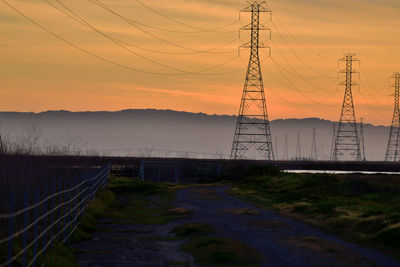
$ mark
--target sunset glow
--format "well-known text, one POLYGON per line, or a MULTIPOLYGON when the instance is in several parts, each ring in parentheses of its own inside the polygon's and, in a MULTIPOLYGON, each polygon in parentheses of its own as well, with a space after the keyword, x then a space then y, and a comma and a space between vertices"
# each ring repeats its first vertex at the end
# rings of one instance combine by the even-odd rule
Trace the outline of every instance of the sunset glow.
MULTIPOLYGON (((244 13, 238 22, 239 10, 246 6, 246 0, 227 0, 209 1, 205 0, 115 1, 108 0, 94 1, 50 1, 7 0, 0 2, 0 57, 1 61, 0 74, 0 110, 5 111, 86 110, 114 110, 144 108, 168 109, 215 114, 237 114, 248 58, 248 52, 242 49, 238 57, 238 47, 249 39, 244 33, 238 40, 238 29, 249 23, 249 17, 244 13), (10 4, 33 21, 24 17, 9 5, 10 4), (196 28, 216 30, 199 32, 196 28), (57 35, 58 39, 38 25, 57 35), (222 25, 232 24, 218 29, 222 25), (189 25, 179 24, 173 20, 189 25)), ((272 39, 266 33, 261 39, 271 47, 271 58, 267 49, 260 51, 269 114, 271 119, 316 117, 338 121, 343 97, 343 88, 337 88, 338 59, 348 52, 355 52, 361 61, 360 89, 353 90, 357 119, 364 116, 364 121, 375 124, 390 125, 393 108, 393 100, 388 77, 400 69, 400 56, 399 49, 400 37, 399 2, 391 0, 379 1, 334 1, 275 0, 266 2, 272 11, 272 22, 266 16, 261 20, 271 29, 272 39)))

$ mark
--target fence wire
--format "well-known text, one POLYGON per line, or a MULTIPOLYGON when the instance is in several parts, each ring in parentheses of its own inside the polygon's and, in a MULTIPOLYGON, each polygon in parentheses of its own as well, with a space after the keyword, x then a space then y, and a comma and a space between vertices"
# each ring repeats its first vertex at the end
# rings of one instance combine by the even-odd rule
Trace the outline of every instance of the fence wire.
POLYGON ((54 244, 55 241, 66 242, 76 229, 79 224, 79 219, 85 210, 88 204, 94 197, 97 191, 105 186, 110 170, 110 164, 108 164, 93 173, 68 180, 60 181, 54 181, 50 187, 46 185, 41 188, 37 187, 32 200, 28 191, 24 197, 24 206, 22 209, 15 211, 15 194, 11 191, 9 199, 9 213, 0 215, 0 251, 4 251, 6 255, 0 258, 0 266, 12 266, 15 261, 20 260, 23 266, 36 266, 37 259, 50 247, 54 244))

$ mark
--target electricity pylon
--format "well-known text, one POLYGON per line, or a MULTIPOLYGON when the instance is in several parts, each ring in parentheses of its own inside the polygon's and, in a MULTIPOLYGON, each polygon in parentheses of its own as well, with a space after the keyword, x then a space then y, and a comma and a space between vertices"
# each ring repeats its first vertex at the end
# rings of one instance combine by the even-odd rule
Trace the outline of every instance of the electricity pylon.
POLYGON ((344 61, 346 66, 339 74, 345 74, 345 80, 338 85, 341 86, 345 86, 344 100, 343 101, 341 114, 335 139, 334 149, 332 155, 332 160, 336 161, 339 160, 361 160, 360 147, 359 139, 355 117, 355 113, 352 92, 352 86, 359 86, 354 80, 353 74, 359 74, 359 72, 353 69, 354 62, 359 62, 359 61, 354 54, 346 54, 344 58, 343 58, 338 61, 344 61))
POLYGON ((400 73, 398 72, 391 77, 395 80, 393 85, 394 89, 394 110, 391 127, 388 141, 387 150, 385 158, 385 161, 399 161, 400 157, 399 158, 400 150, 400 110, 399 103, 400 77, 400 73))
POLYGON ((361 116, 360 121, 360 134, 359 132, 360 140, 360 147, 361 159, 362 161, 366 161, 365 151, 365 147, 364 132, 364 128, 363 119, 361 116))
POLYGON ((302 157, 301 152, 301 146, 300 135, 300 131, 298 131, 297 134, 297 139, 296 154, 296 160, 301 160, 302 157))
POLYGON ((254 150, 253 158, 261 155, 261 159, 274 161, 274 156, 269 121, 267 111, 265 96, 259 56, 259 48, 269 48, 259 41, 261 30, 267 30, 264 25, 260 24, 260 13, 271 12, 264 7, 265 2, 253 1, 249 6, 240 12, 251 12, 251 23, 240 30, 250 30, 251 34, 251 40, 240 47, 246 48, 250 48, 250 57, 243 91, 241 101, 230 158, 235 159, 243 158, 248 150, 254 150))
POLYGON ((310 159, 313 160, 317 160, 317 154, 316 137, 316 130, 317 129, 313 128, 313 133, 312 137, 313 139, 312 138, 311 154, 310 159))
POLYGON ((285 141, 284 154, 283 158, 284 160, 288 160, 289 159, 288 144, 288 137, 286 132, 285 134, 285 141))
POLYGON ((334 147, 335 147, 336 133, 336 125, 337 124, 333 123, 333 129, 332 127, 333 131, 332 136, 331 151, 331 159, 333 159, 334 147))

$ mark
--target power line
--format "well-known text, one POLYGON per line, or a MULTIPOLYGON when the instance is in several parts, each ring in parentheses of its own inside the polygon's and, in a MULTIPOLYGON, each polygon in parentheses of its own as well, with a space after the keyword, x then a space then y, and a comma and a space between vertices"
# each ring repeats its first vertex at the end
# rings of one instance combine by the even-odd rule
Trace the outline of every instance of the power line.
MULTIPOLYGON (((321 102, 316 102, 300 92, 302 91, 296 87, 295 88, 291 88, 293 89, 297 91, 303 96, 307 99, 314 103, 308 104, 301 104, 297 102, 296 103, 288 100, 287 98, 281 96, 273 90, 272 89, 272 88, 265 85, 266 90, 267 89, 273 94, 283 101, 294 106, 301 106, 320 105, 326 105, 335 106, 332 104, 325 104, 321 102)), ((292 87, 291 86, 281 80, 270 71, 269 72, 267 67, 263 64, 263 68, 264 72, 266 72, 274 79, 279 83, 285 87, 290 88, 292 87)), ((246 63, 246 61, 245 63, 241 57, 240 59, 245 65, 246 63)), ((328 99, 324 99, 324 101, 325 101, 331 98, 326 98, 328 99)), ((287 75, 286 77, 285 75, 286 79, 288 79, 287 75)))
MULTIPOLYGON (((307 92, 311 93, 315 92, 319 92, 323 91, 331 94, 335 92, 333 92, 325 89, 323 88, 328 88, 332 86, 334 84, 336 84, 336 80, 330 83, 326 86, 322 87, 322 88, 310 82, 306 79, 304 79, 296 70, 297 76, 298 76, 309 85, 317 90, 308 91, 307 89, 307 92)), ((287 70, 288 69, 284 67, 280 64, 279 64, 281 68, 289 74, 293 74, 293 73, 287 70)), ((287 59, 286 62, 288 62, 287 59)), ((289 65, 291 65, 290 62, 289 65)))
MULTIPOLYGON (((286 69, 287 68, 282 67, 287 73, 296 75, 300 77, 300 78, 311 86, 315 88, 319 91, 328 91, 324 89, 322 89, 316 86, 307 79, 310 79, 310 78, 301 74, 299 73, 293 65, 287 58, 275 43, 272 38, 271 41, 272 44, 276 49, 280 55, 289 66, 293 69, 294 73, 291 72, 286 69)), ((335 80, 337 79, 335 78, 334 78, 335 80)), ((336 67, 335 68, 336 70, 336 67)))
POLYGON ((323 56, 319 53, 318 53, 311 49, 306 45, 302 42, 300 41, 292 34, 291 33, 280 19, 276 13, 271 14, 276 18, 278 22, 288 34, 292 39, 302 46, 307 50, 313 54, 321 58, 331 60, 335 60, 335 59, 324 56, 323 56))
MULTIPOLYGON (((319 103, 314 101, 313 103, 301 104, 297 102, 293 102, 289 100, 285 97, 283 97, 272 89, 271 87, 266 86, 266 89, 283 101, 294 106, 300 106, 309 107, 311 104, 311 106, 324 105, 323 103, 319 103)), ((263 70, 269 74, 269 76, 276 80, 279 83, 285 87, 291 88, 287 84, 283 82, 269 71, 267 69, 264 65, 263 68, 264 66, 263 70)), ((331 106, 333 106, 332 104, 331 106)))
POLYGON ((289 87, 287 83, 286 86, 293 89, 303 96, 303 97, 316 104, 325 105, 329 105, 333 106, 333 104, 329 104, 325 103, 327 99, 328 100, 331 98, 327 98, 323 101, 315 101, 302 92, 296 85, 294 85, 284 72, 283 72, 281 67, 279 63, 278 63, 271 57, 272 62, 277 66, 279 71, 283 76, 290 84, 290 86, 289 87))
MULTIPOLYGON (((178 20, 164 14, 138 0, 134 0, 138 3, 144 7, 150 10, 156 14, 164 18, 173 22, 199 31, 200 32, 210 32, 225 33, 223 32, 217 31, 221 29, 222 29, 237 23, 240 21, 238 20, 236 20, 230 23, 214 28, 210 29, 206 29, 188 24, 184 22, 178 20)), ((101 1, 97 0, 95 1, 99 2, 101 1)))
MULTIPOLYGON (((104 62, 121 68, 136 72, 154 75, 173 76, 177 76, 186 75, 188 74, 176 73, 165 73, 148 71, 139 69, 123 64, 113 61, 98 55, 77 45, 45 27, 28 16, 5 0, 1 0, 3 3, 12 9, 17 13, 26 19, 39 28, 48 33, 57 39, 76 49, 85 54, 104 62)), ((224 73, 220 73, 218 74, 197 74, 200 75, 224 75, 229 73, 222 74, 224 73)))
POLYGON ((89 1, 103 9, 116 16, 127 23, 139 30, 152 37, 160 41, 179 48, 190 51, 200 53, 209 53, 218 54, 233 53, 237 53, 235 52, 220 52, 214 51, 231 44, 238 40, 240 39, 238 38, 237 38, 227 43, 220 46, 205 50, 200 50, 187 47, 184 46, 170 41, 150 32, 145 30, 137 25, 136 24, 135 22, 130 19, 125 17, 118 13, 113 10, 106 5, 102 3, 97 0, 91 0, 89 1))
MULTIPOLYGON (((92 25, 86 20, 80 16, 74 11, 64 4, 59 0, 56 0, 60 5, 74 16, 74 18, 67 13, 61 9, 60 9, 51 3, 47 0, 44 0, 48 3, 54 7, 59 11, 85 26, 96 32, 112 42, 117 45, 131 53, 154 64, 158 65, 171 70, 181 72, 187 74, 200 74, 213 69, 219 67, 219 65, 211 67, 201 71, 193 72, 180 69, 158 62, 133 51, 124 45, 125 44, 130 45, 120 40, 101 31, 92 25)), ((220 65, 226 65, 236 59, 237 57, 229 60, 221 64, 220 65)))
MULTIPOLYGON (((190 55, 203 53, 227 54, 236 53, 235 51, 231 52, 225 51, 227 52, 209 52, 205 51, 201 52, 173 52, 156 50, 143 47, 139 46, 133 44, 122 40, 115 37, 111 37, 121 43, 141 50, 154 53, 161 54, 182 55, 190 55)), ((62 9, 48 0, 43 0, 48 4, 52 6, 52 7, 56 9, 60 12, 74 20, 77 21, 82 24, 82 21, 81 21, 75 17, 67 13, 62 9)), ((230 42, 223 45, 219 48, 229 45, 233 43, 231 40, 230 42)), ((63 4, 58 1, 56 2, 59 2, 65 8, 63 4)))
POLYGON ((297 57, 303 64, 305 66, 311 71, 319 75, 311 78, 318 78, 320 77, 333 78, 327 75, 329 74, 323 74, 318 71, 317 71, 312 67, 300 56, 298 54, 295 50, 291 48, 291 47, 287 41, 283 36, 276 25, 272 22, 272 24, 275 28, 278 34, 295 57, 297 57))

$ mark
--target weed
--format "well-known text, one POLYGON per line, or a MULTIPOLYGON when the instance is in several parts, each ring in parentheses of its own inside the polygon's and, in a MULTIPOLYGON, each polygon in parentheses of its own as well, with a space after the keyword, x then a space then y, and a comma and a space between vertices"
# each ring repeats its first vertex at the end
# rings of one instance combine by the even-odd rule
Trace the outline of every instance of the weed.
POLYGON ((242 243, 235 240, 227 239, 226 238, 198 236, 191 239, 183 246, 183 250, 193 255, 196 262, 209 266, 225 266, 229 264, 231 266, 256 266, 262 258, 256 251, 242 243))
POLYGON ((346 239, 382 249, 392 255, 400 255, 399 232, 400 214, 400 207, 398 194, 395 187, 390 187, 389 177, 385 177, 386 184, 384 186, 379 184, 377 179, 368 179, 364 176, 304 174, 280 174, 276 176, 250 176, 237 183, 235 188, 230 191, 245 200, 250 201, 259 206, 273 209, 284 214, 307 222, 336 234, 343 235, 346 239))
POLYGON ((175 227, 171 232, 178 236, 183 236, 188 237, 186 236, 201 235, 205 235, 215 233, 215 230, 211 225, 199 223, 188 223, 190 224, 185 224, 175 227))

